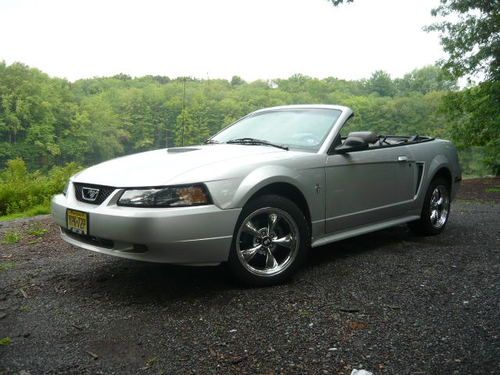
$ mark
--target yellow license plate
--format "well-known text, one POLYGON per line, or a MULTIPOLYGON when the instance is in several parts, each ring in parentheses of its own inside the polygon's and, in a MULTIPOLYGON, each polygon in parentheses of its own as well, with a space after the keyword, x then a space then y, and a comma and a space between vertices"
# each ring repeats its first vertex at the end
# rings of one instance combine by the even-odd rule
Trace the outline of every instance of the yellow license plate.
POLYGON ((67 225, 67 229, 76 233, 87 235, 88 233, 88 224, 89 222, 88 217, 88 213, 69 209, 68 208, 66 213, 67 225))

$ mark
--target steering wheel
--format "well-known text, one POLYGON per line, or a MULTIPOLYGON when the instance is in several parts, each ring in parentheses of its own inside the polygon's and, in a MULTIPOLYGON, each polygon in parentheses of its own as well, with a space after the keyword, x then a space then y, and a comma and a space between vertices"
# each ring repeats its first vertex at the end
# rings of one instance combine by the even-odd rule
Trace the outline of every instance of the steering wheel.
POLYGON ((312 133, 299 133, 301 134, 294 135, 293 138, 297 139, 300 143, 309 146, 315 146, 319 144, 320 143, 320 139, 312 133))
POLYGON ((391 144, 388 142, 387 141, 387 136, 381 135, 380 135, 378 140, 379 146, 383 146, 384 144, 389 145, 391 144))

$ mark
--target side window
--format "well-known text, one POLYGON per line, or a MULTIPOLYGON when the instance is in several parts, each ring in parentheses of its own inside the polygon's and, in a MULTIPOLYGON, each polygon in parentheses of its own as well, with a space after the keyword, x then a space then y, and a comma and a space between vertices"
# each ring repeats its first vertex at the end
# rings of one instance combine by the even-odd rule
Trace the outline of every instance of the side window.
POLYGON ((337 136, 331 145, 329 150, 328 153, 332 153, 335 148, 339 146, 340 146, 343 141, 341 138, 345 139, 350 132, 353 131, 352 126, 353 128, 352 122, 353 116, 351 116, 344 122, 343 126, 340 131, 340 138, 338 134, 337 136))
POLYGON ((353 124, 353 116, 351 116, 344 124, 340 132, 340 134, 342 138, 346 138, 349 133, 353 131, 355 131, 353 124))

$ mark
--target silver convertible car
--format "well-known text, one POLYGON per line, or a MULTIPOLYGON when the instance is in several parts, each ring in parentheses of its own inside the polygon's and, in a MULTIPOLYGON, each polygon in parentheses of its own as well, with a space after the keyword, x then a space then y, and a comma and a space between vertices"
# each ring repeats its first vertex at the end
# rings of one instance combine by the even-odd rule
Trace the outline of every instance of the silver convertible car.
POLYGON ((353 113, 348 107, 328 105, 296 105, 263 109, 250 114, 224 129, 201 145, 163 149, 117 158, 86 169, 71 178, 64 193, 52 198, 52 215, 61 228, 62 239, 76 246, 109 255, 144 261, 196 265, 216 265, 224 262, 238 279, 247 284, 266 285, 282 282, 292 275, 305 260, 310 249, 340 240, 404 223, 417 232, 426 235, 438 234, 445 228, 450 211, 450 203, 457 191, 462 176, 456 150, 449 141, 420 136, 400 136, 378 135, 370 131, 351 131, 353 113))

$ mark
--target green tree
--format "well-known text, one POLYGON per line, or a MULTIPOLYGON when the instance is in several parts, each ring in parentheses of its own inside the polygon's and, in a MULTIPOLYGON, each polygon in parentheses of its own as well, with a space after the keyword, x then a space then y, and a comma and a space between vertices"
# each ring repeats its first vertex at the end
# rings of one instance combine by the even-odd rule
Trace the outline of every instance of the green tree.
POLYGON ((455 142, 459 147, 464 148, 475 146, 483 147, 485 154, 485 161, 495 175, 500 175, 500 83, 497 81, 489 81, 461 92, 452 93, 446 96, 443 107, 451 124, 451 134, 455 142))
POLYGON ((394 96, 396 93, 396 87, 389 74, 384 71, 379 70, 374 72, 370 78, 366 81, 365 86, 368 92, 377 93, 381 96, 394 96))
POLYGON ((455 142, 463 147, 478 146, 484 147, 486 152, 486 161, 496 175, 500 174, 499 148, 500 138, 500 0, 441 0, 440 6, 432 11, 433 16, 447 17, 444 21, 438 22, 428 27, 427 30, 439 32, 444 50, 449 56, 443 63, 443 67, 449 70, 455 77, 474 76, 482 78, 483 82, 476 86, 450 95, 444 102, 443 110, 447 113, 451 125, 453 138, 455 142))
POLYGON ((333 103, 351 106, 358 113, 352 123, 353 128, 372 130, 384 134, 426 134, 443 137, 459 137, 458 133, 449 131, 454 122, 466 123, 471 105, 453 106, 464 110, 453 114, 453 121, 444 120, 446 112, 438 112, 444 93, 453 88, 454 80, 449 80, 442 70, 436 67, 424 67, 393 81, 387 73, 377 71, 368 81, 349 81, 331 77, 319 79, 297 74, 285 79, 275 79, 272 84, 266 81, 245 82, 234 79, 230 81, 220 79, 198 80, 190 78, 171 79, 149 76, 134 78, 121 75, 82 80, 73 83, 50 77, 39 71, 20 64, 7 65, 0 62, 0 168, 4 167, 7 160, 19 157, 24 160, 29 171, 41 168, 44 174, 53 164, 61 165, 74 161, 84 165, 90 165, 116 156, 168 146, 181 146, 184 129, 184 145, 197 144, 247 113, 263 107, 299 103, 333 103))
POLYGON ((403 78, 394 80, 399 95, 407 95, 413 92, 416 92, 424 94, 436 91, 449 91, 457 89, 456 79, 444 69, 434 65, 430 65, 419 69, 416 69, 409 73, 405 74, 403 78))
POLYGON ((434 16, 446 17, 446 19, 427 27, 427 31, 435 31, 439 33, 444 51, 448 54, 448 58, 444 62, 444 67, 448 69, 457 77, 468 75, 484 75, 486 79, 498 81, 500 77, 500 0, 440 0, 440 6, 431 11, 434 16))
POLYGON ((124 143, 128 142, 129 136, 128 132, 123 129, 123 124, 120 123, 118 116, 110 104, 103 95, 99 95, 86 98, 82 104, 82 109, 89 115, 81 118, 87 122, 81 125, 85 130, 84 136, 86 139, 87 148, 85 158, 86 164, 92 164, 118 156, 123 154, 124 148, 124 143))
POLYGON ((237 76, 233 76, 230 82, 230 83, 232 87, 238 86, 245 83, 245 82, 241 77, 237 76))
POLYGON ((183 146, 199 144, 203 142, 210 135, 208 128, 204 122, 197 122, 196 119, 191 110, 187 109, 183 109, 177 118, 176 126, 175 131, 175 142, 176 146, 183 146))

